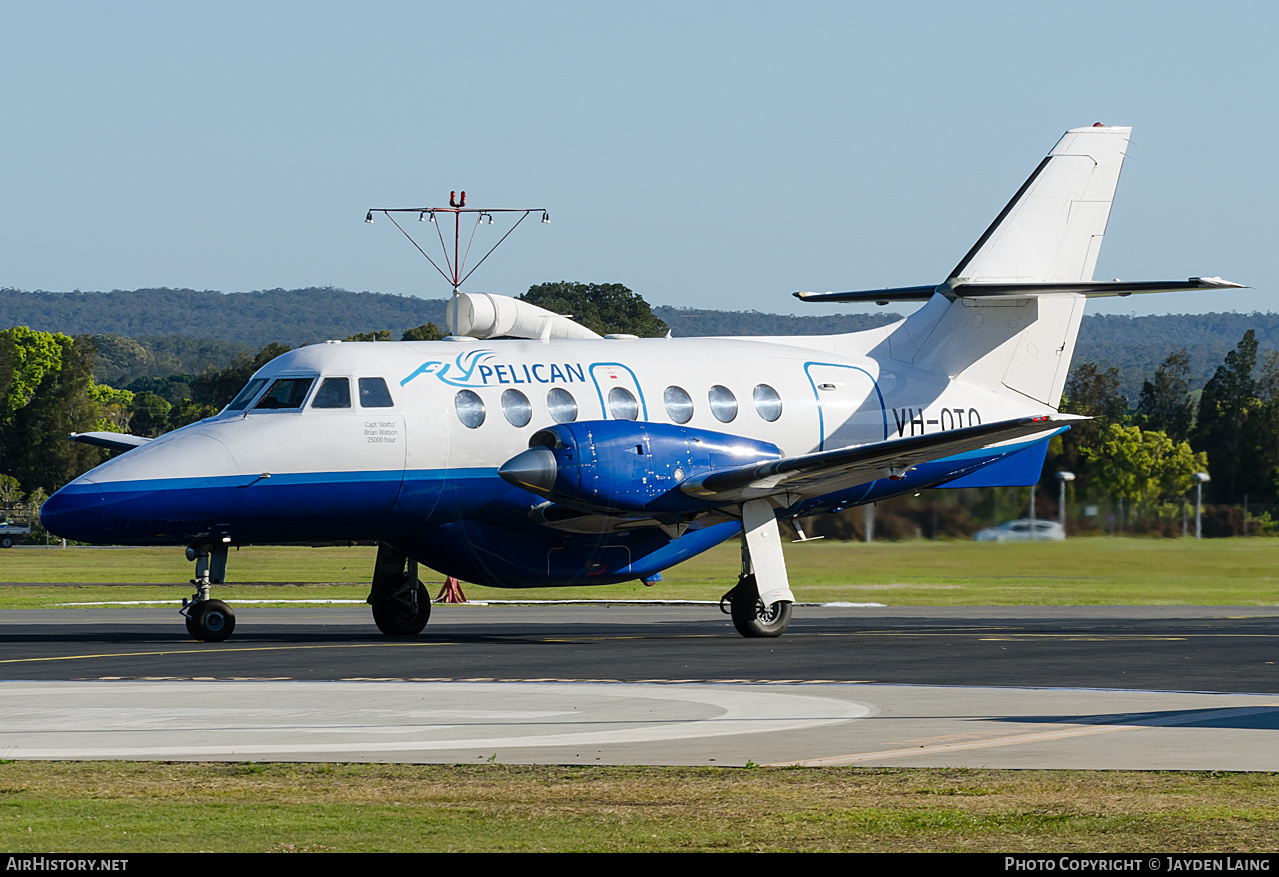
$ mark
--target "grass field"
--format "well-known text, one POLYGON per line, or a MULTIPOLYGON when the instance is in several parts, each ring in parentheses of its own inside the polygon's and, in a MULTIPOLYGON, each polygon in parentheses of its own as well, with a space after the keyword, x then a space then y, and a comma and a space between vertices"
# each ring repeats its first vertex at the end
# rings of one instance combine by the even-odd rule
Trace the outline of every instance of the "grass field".
MULTIPOLYGON (((921 606, 1140 604, 1279 605, 1279 539, 1174 540, 1096 537, 1053 543, 999 544, 934 541, 865 544, 822 541, 785 546, 792 587, 799 600, 863 602, 921 606)), ((12 549, 0 553, 0 583, 147 583, 169 587, 0 587, 0 608, 49 606, 72 601, 182 599, 194 569, 179 549, 12 549)), ((249 547, 231 554, 227 585, 214 589, 221 599, 364 599, 374 556, 374 548, 295 548, 249 547), (278 587, 236 586, 235 582, 281 583, 278 587)), ((720 546, 663 574, 666 580, 651 588, 636 582, 610 586, 511 591, 466 585, 470 599, 717 599, 735 582, 739 560, 736 542, 720 546)), ((438 586, 443 578, 424 569, 427 586, 438 586)))
POLYGON ((56 763, 0 763, 0 849, 12 851, 347 851, 715 851, 798 850, 821 851, 1108 851, 1141 852, 1273 851, 1279 844, 1279 777, 1272 774, 1230 774, 862 768, 778 769, 357 765, 56 763))

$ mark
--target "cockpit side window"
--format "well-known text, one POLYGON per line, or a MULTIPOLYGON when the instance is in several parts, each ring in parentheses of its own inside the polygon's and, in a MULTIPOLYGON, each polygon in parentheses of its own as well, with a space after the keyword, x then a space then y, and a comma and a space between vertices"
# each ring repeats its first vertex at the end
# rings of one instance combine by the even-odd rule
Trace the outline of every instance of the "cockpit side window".
POLYGON ((283 378, 275 381, 254 407, 253 411, 274 410, 295 410, 300 409, 313 383, 316 378, 283 378))
POLYGON ((243 411, 267 382, 266 378, 255 378, 250 380, 230 404, 226 408, 227 411, 243 411))
POLYGON ((351 409, 351 396, 349 379, 344 377, 334 377, 324 379, 311 404, 312 409, 351 409))
POLYGON ((384 379, 377 377, 365 378, 358 378, 360 401, 361 408, 384 408, 393 407, 394 404, 384 379))

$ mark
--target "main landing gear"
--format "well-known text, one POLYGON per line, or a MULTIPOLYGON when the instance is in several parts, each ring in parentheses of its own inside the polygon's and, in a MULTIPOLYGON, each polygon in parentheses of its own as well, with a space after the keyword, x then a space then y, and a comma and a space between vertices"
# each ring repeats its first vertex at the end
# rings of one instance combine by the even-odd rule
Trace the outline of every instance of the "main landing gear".
POLYGON ((371 606, 375 624, 383 634, 394 636, 411 636, 420 633, 429 621, 431 609, 431 599, 424 585, 418 578, 418 562, 385 543, 379 543, 371 591, 367 601, 371 606))
POLYGON ((187 631, 193 639, 208 642, 223 642, 230 636, 235 626, 235 617, 231 607, 222 601, 210 598, 210 585, 225 582, 228 550, 227 544, 223 544, 190 546, 186 550, 187 559, 196 562, 196 577, 190 582, 196 586, 196 592, 189 600, 184 598, 181 613, 185 616, 187 631))
POLYGON ((780 600, 766 606, 758 595, 757 579, 754 574, 743 576, 735 587, 721 598, 721 611, 731 615, 734 626, 740 635, 749 638, 774 638, 780 636, 788 627, 792 614, 792 602, 780 600), (729 608, 725 609, 725 602, 729 608))
POLYGON ((742 571, 737 585, 721 598, 720 611, 730 614, 737 632, 747 638, 771 638, 780 636, 790 624, 794 597, 789 588, 776 517, 772 505, 766 500, 751 500, 742 505, 742 571))

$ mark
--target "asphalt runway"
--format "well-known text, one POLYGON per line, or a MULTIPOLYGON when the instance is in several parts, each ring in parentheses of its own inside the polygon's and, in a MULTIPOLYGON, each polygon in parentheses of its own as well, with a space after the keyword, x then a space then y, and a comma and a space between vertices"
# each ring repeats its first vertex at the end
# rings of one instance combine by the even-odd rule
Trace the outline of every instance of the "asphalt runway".
POLYGON ((174 609, 88 607, 0 612, 0 757, 460 762, 706 764, 770 763, 1219 770, 1279 770, 1279 611, 1271 607, 1029 607, 984 609, 797 607, 789 633, 776 640, 742 640, 715 606, 437 606, 427 630, 417 638, 391 639, 376 633, 366 607, 238 608, 236 634, 222 645, 192 642, 174 609))

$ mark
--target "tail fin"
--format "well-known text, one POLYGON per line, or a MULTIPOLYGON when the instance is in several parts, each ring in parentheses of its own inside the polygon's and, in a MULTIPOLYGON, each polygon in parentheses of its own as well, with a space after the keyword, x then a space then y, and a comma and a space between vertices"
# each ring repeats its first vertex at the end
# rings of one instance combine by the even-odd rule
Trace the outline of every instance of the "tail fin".
POLYGON ((1097 126, 1068 130, 942 284, 847 292, 796 292, 799 299, 818 303, 927 301, 926 305, 893 329, 886 340, 891 358, 935 370, 1022 401, 1031 400, 1055 408, 1059 405, 1087 298, 1185 290, 1241 288, 1218 277, 1192 277, 1185 281, 1091 281, 1132 128, 1097 126))
POLYGON ((972 293, 933 296, 931 303, 910 317, 889 341, 893 356, 1012 397, 1058 407, 1084 310, 1085 294, 1070 292, 1046 295, 1007 293, 998 297, 981 296, 978 290, 983 284, 1047 284, 1091 281, 1129 139, 1130 127, 1094 127, 1068 130, 952 272, 939 293, 965 285, 972 293))
POLYGON ((1132 128, 1096 126, 1072 129, 1065 134, 950 275, 952 279, 968 281, 1041 283, 1091 281, 1132 128))

